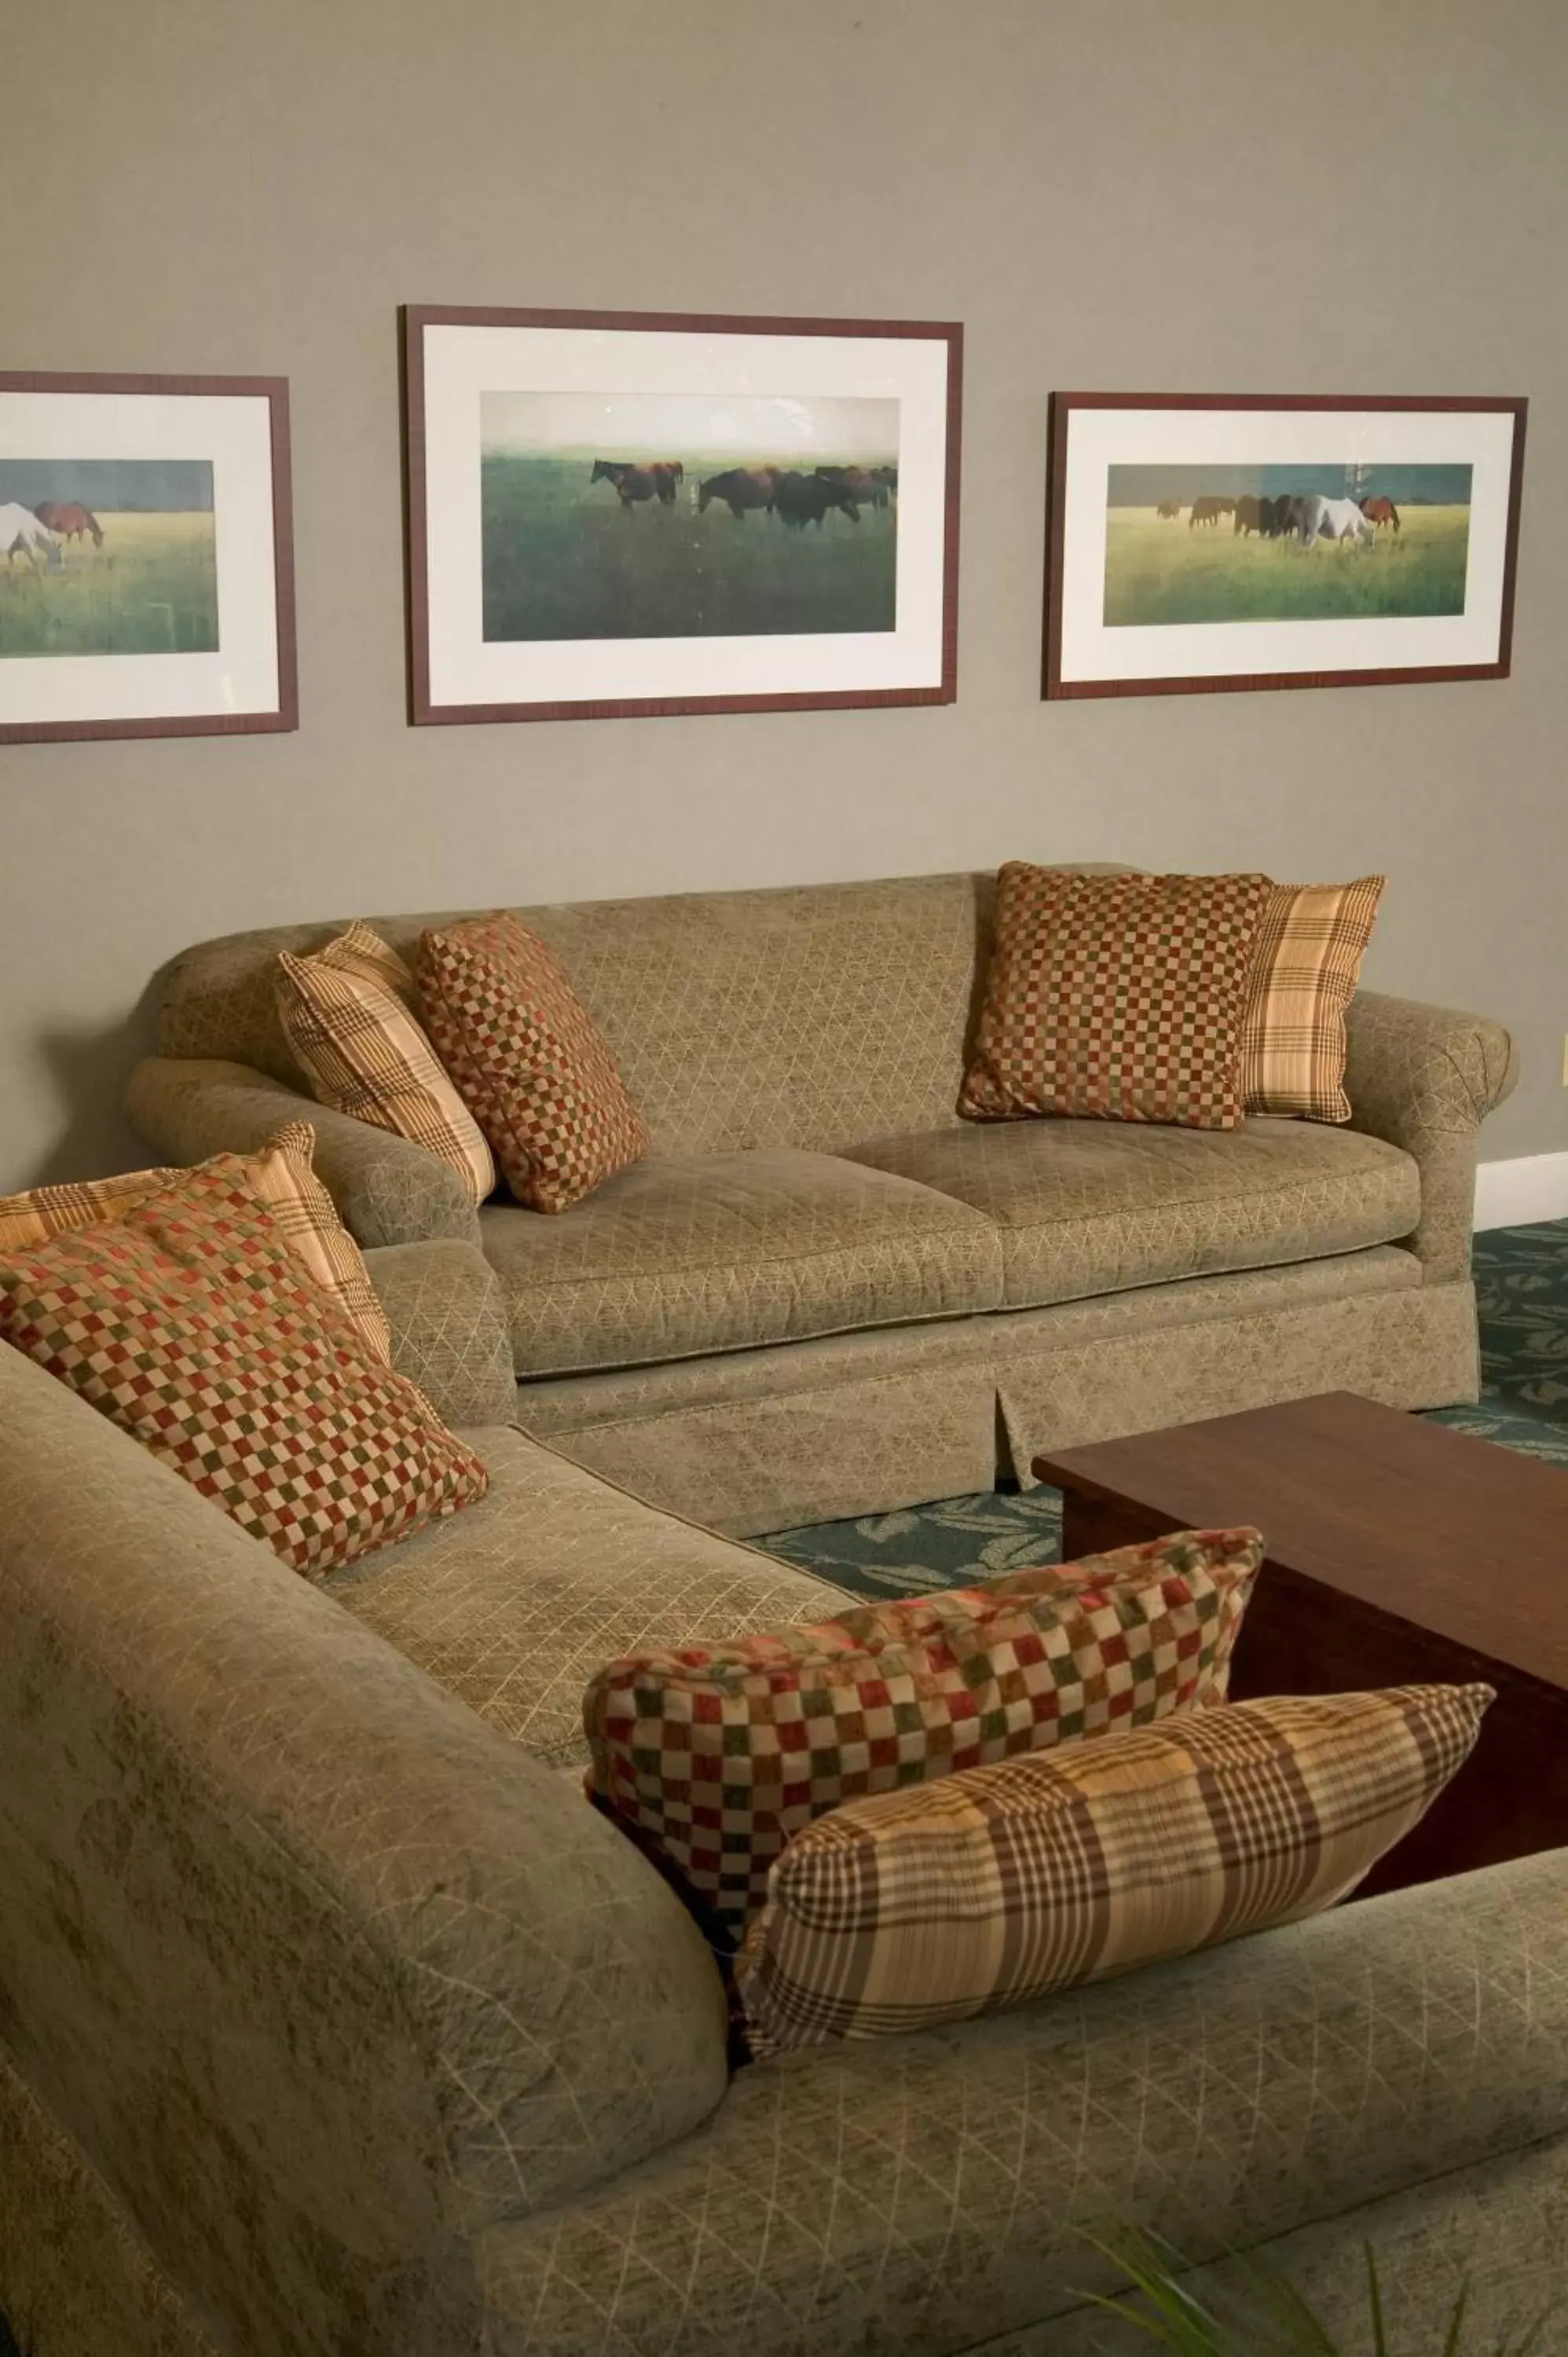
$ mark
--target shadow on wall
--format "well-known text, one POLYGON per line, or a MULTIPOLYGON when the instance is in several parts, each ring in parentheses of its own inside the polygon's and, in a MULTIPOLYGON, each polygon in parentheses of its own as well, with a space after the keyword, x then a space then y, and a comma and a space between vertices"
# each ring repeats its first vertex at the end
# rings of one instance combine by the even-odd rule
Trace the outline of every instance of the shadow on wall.
MULTIPOLYGON (((132 1064, 156 1048, 156 1010, 164 983, 160 974, 148 984, 132 1014, 112 1028, 45 1030, 37 1039, 37 1056, 49 1075, 65 1125, 55 1144, 31 1173, 23 1175, 18 1184, 35 1186, 102 1176, 146 1165, 147 1151, 133 1133, 123 1111, 124 1089, 132 1064)), ((0 2357, 8 2357, 4 2341, 0 2339, 0 2357)))

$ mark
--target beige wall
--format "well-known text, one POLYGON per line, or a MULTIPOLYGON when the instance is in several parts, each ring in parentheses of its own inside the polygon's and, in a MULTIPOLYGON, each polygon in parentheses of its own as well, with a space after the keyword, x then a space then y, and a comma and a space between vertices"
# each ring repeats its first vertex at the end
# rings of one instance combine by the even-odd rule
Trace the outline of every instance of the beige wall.
POLYGON ((1487 1135, 1490 1155, 1568 1146, 1559 1039, 1568 1021, 1568 619, 1563 117, 1568 8, 1552 0, 54 0, 6 11, 6 234, 0 274, 6 366, 287 374, 293 384, 302 728, 293 737, 10 748, 0 754, 0 1185, 105 1168, 128 1149, 114 1103, 154 969, 193 937, 311 914, 915 871, 1036 854, 1330 878, 1382 866, 1393 878, 1370 969, 1379 985, 1500 1014, 1524 1037, 1525 1082, 1487 1135), (960 702, 950 709, 408 730, 403 698, 395 307, 404 299, 956 317, 968 327, 960 702), (1044 706, 1036 698, 1046 398, 1051 387, 1527 393, 1533 402, 1512 682, 1044 706))

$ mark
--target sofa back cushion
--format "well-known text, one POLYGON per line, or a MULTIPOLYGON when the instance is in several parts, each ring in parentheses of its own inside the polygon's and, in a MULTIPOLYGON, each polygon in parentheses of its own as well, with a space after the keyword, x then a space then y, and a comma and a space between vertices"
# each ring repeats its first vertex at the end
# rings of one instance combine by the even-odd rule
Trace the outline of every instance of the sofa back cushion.
MULTIPOLYGON (((952 1125, 979 982, 989 963, 994 876, 964 874, 516 909, 514 913, 552 949, 607 1042, 659 1155, 703 1154, 786 1146, 832 1153, 873 1139, 952 1125)), ((222 1059, 252 1066, 299 1089, 306 1085, 278 1021, 272 986, 279 951, 307 955, 343 930, 342 920, 235 935, 195 946, 177 960, 166 980, 158 1032, 165 1056, 222 1059)), ((372 918, 375 931, 411 962, 424 929, 452 924, 472 910, 372 918)))

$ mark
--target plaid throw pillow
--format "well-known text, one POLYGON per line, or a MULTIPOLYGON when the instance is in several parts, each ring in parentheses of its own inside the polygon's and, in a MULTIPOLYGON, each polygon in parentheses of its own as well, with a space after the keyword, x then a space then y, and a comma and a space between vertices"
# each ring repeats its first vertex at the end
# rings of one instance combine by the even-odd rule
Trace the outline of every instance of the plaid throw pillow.
POLYGON ((982 2014, 1307 1916, 1341 1900, 1418 1821, 1469 1753, 1494 1691, 1481 1684, 1261 1701, 1193 1715, 1167 1726, 956 1775, 916 1792, 856 1801, 811 1824, 784 1852, 736 1968, 754 2053, 915 2029, 982 2014))
MULTIPOLYGON (((262 1150, 241 1164, 249 1186, 273 1214, 288 1243, 315 1283, 351 1318, 365 1345, 386 1364, 392 1360, 391 1332, 358 1246, 340 1222, 328 1192, 311 1168, 316 1135, 307 1124, 286 1124, 262 1150)), ((113 1221, 185 1177, 178 1168, 156 1168, 101 1180, 44 1188, 0 1200, 0 1254, 48 1241, 53 1236, 113 1221)))
POLYGON ((1353 1112, 1343 1088, 1347 1055, 1346 1012, 1353 995, 1387 879, 1374 875, 1343 886, 1273 887, 1254 947, 1243 1038, 1241 1077, 1247 1112, 1345 1124, 1353 1112))
POLYGON ((478 1498, 489 1480, 483 1464, 443 1426, 424 1394, 367 1351, 350 1317, 309 1278, 277 1221, 258 1199, 242 1158, 221 1155, 124 1210, 115 1222, 59 1233, 44 1243, 13 1250, 0 1266, 0 1335, 139 1441, 295 1569, 317 1577, 478 1498))
POLYGON ((607 1178, 648 1154, 650 1136, 625 1088, 609 1049, 548 947, 511 916, 503 912, 422 935, 416 969, 431 1037, 492 1147, 511 1191, 521 1204, 543 1212, 563 1211, 607 1178))
POLYGON ((493 1192, 498 1179, 489 1148, 413 1012, 413 979, 405 963, 369 926, 358 921, 319 952, 305 958, 281 952, 274 984, 281 1026, 318 1103, 421 1146, 458 1170, 477 1204, 493 1192))
POLYGON ((1228 1130, 1242 1118, 1240 1063, 1250 963, 1271 885, 1262 876, 1090 876, 1013 862, 999 870, 994 942, 972 1059, 962 1083, 958 1111, 978 1120, 1052 1114, 1228 1130))
POLYGON ((1181 1534, 1069 1566, 1027 1571, 989 1586, 858 1608, 831 1620, 714 1646, 649 1652, 610 1663, 588 1685, 583 1717, 591 1753, 587 1790, 663 1867, 719 1935, 734 1939, 765 1899, 768 1871, 792 1834, 854 1795, 884 1792, 1037 1749, 1146 1723, 1223 1698, 1235 1639, 1263 1549, 1257 1532, 1181 1534))

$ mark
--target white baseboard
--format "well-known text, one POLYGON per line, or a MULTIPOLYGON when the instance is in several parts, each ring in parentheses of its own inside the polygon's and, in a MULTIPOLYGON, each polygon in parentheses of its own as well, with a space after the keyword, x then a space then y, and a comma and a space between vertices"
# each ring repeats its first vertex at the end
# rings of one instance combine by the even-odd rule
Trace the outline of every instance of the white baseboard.
POLYGON ((1568 1218, 1568 1152, 1558 1152, 1480 1163, 1477 1172, 1474 1219, 1475 1229, 1487 1230, 1568 1218))

